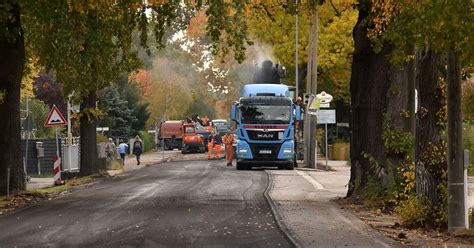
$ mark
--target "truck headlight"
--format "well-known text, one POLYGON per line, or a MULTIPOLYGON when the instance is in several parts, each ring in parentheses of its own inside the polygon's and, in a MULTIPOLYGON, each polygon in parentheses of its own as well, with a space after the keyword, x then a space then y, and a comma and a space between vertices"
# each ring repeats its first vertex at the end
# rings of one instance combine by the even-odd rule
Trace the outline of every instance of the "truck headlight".
POLYGON ((283 151, 283 153, 288 154, 293 152, 292 149, 293 148, 284 148, 283 151))

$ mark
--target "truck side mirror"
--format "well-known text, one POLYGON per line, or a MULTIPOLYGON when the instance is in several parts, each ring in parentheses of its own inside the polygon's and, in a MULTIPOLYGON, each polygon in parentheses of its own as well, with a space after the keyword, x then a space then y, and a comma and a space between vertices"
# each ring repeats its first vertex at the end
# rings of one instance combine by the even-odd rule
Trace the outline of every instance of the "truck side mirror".
POLYGON ((296 113, 295 117, 296 121, 300 121, 301 119, 301 106, 296 106, 296 113))
POLYGON ((236 105, 232 105, 231 114, 231 119, 232 121, 236 121, 236 105))

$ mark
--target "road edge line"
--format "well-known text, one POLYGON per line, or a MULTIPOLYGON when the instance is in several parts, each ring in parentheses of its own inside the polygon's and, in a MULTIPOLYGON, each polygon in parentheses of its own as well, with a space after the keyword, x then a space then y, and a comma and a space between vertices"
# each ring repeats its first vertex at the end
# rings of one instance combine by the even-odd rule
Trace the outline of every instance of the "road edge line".
POLYGON ((274 185, 273 175, 266 170, 265 169, 265 173, 267 174, 268 179, 268 183, 266 188, 264 192, 264 197, 272 212, 273 216, 273 218, 279 229, 284 235, 287 240, 293 245, 293 247, 299 248, 302 247, 298 241, 293 237, 292 233, 288 227, 281 221, 280 220, 282 219, 281 215, 277 212, 277 208, 275 203, 271 197, 269 196, 271 190, 273 189, 274 185))
POLYGON ((296 170, 297 174, 299 174, 301 176, 315 188, 315 189, 320 190, 324 190, 324 186, 311 176, 306 173, 299 170, 296 170))

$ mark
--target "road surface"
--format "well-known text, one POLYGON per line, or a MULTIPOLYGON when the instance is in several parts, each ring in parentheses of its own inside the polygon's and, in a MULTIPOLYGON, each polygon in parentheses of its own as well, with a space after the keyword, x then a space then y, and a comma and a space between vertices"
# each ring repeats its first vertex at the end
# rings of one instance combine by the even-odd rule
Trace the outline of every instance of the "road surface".
POLYGON ((165 163, 128 172, 124 175, 105 180, 87 188, 80 189, 68 195, 14 212, 0 217, 0 247, 28 246, 87 247, 273 247, 292 247, 289 242, 278 228, 263 195, 268 183, 268 177, 265 171, 236 171, 234 167, 226 167, 223 160, 218 161, 186 161, 165 163))

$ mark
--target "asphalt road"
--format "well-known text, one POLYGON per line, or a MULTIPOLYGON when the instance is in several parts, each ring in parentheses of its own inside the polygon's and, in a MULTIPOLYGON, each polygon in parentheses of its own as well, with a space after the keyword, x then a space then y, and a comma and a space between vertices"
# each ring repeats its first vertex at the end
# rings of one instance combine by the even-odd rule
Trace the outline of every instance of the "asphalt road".
POLYGON ((226 167, 222 161, 190 161, 174 162, 152 166, 130 172, 125 175, 105 180, 87 188, 80 189, 71 194, 8 214, 0 217, 0 247, 26 246, 87 247, 287 247, 291 246, 276 225, 271 212, 262 194, 269 182, 265 171, 236 171, 234 167, 226 167))

